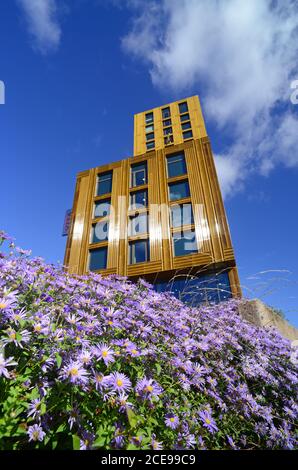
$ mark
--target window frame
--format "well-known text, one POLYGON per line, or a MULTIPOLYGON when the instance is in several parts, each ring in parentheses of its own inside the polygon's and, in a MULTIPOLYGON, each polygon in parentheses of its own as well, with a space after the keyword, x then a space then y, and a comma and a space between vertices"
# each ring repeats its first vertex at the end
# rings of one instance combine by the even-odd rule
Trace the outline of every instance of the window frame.
POLYGON ((177 152, 179 153, 175 153, 167 155, 166 156, 167 175, 168 179, 177 178, 175 177, 183 176, 188 174, 185 156, 184 152, 177 152), (169 167, 169 163, 172 164, 179 162, 178 157, 180 157, 178 156, 183 157, 183 161, 185 169, 185 171, 186 172, 173 175, 170 174, 169 167), (169 160, 172 159, 172 161, 169 160), (176 161, 175 159, 176 156, 176 161))
POLYGON ((145 239, 142 239, 130 241, 128 246, 129 252, 129 265, 134 265, 142 263, 145 263, 150 261, 150 246, 149 239, 147 238, 143 238, 145 239), (136 248, 135 250, 136 245, 141 244, 141 243, 145 243, 145 249, 146 259, 141 261, 136 261, 136 248), (132 260, 134 259, 135 261, 132 260))
POLYGON ((106 245, 104 246, 92 249, 89 249, 88 260, 88 270, 92 272, 97 271, 103 270, 107 269, 108 255, 108 245, 106 245), (98 252, 100 251, 105 251, 106 253, 105 258, 105 262, 104 267, 94 268, 96 269, 91 269, 91 253, 98 252))
POLYGON ((177 181, 168 184, 168 193, 169 201, 172 202, 182 200, 190 197, 190 190, 189 183, 188 179, 184 179, 182 180, 177 181), (178 186, 183 184, 186 184, 188 189, 187 194, 186 194, 181 197, 176 198, 172 199, 171 196, 171 188, 174 186, 178 186))
POLYGON ((148 184, 148 169, 147 160, 144 160, 144 161, 134 164, 133 163, 130 167, 130 188, 135 188, 148 184), (144 170, 140 169, 139 172, 144 171, 145 173, 145 178, 143 183, 141 184, 134 184, 134 176, 135 176, 137 172, 135 172, 134 173, 133 168, 138 168, 136 167, 141 166, 144 165, 144 170))
POLYGON ((96 187, 95 196, 98 197, 102 197, 108 195, 112 193, 113 177, 113 170, 110 170, 105 172, 99 173, 97 174, 96 187), (99 193, 100 185, 103 182, 108 181, 108 179, 110 179, 110 190, 109 192, 99 193), (111 177, 110 178, 107 178, 102 181, 100 181, 100 178, 106 175, 111 177))

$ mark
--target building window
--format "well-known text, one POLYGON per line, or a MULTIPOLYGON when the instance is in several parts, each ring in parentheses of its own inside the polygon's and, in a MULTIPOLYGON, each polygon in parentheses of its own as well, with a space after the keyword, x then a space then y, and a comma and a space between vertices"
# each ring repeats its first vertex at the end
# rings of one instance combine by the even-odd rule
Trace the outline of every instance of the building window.
POLYGON ((134 187, 142 185, 147 184, 147 164, 146 162, 142 162, 142 163, 134 165, 131 168, 131 187, 134 187))
POLYGON ((91 234, 91 244, 103 242, 108 240, 109 224, 108 222, 99 222, 97 223, 92 225, 91 234))
POLYGON ((167 127, 169 128, 165 128, 163 131, 164 135, 167 135, 172 134, 172 127, 167 127))
POLYGON ((180 114, 182 114, 188 112, 188 107, 187 102, 182 102, 184 103, 180 103, 179 106, 179 110, 180 114))
POLYGON ((146 124, 150 124, 153 123, 153 112, 149 112, 151 113, 147 113, 145 116, 145 120, 146 124))
POLYGON ((169 135, 165 137, 164 136, 164 141, 165 145, 168 145, 174 142, 173 135, 169 135))
POLYGON ((192 207, 191 203, 188 203, 184 204, 177 204, 171 206, 171 227, 176 228, 188 225, 193 225, 194 221, 192 207))
POLYGON ((110 172, 103 173, 98 175, 97 182, 97 187, 96 196, 100 196, 111 193, 112 189, 112 171, 108 171, 110 172))
POLYGON ((109 216, 110 214, 111 201, 110 199, 106 199, 104 200, 96 201, 94 205, 94 213, 93 218, 97 218, 109 216))
POLYGON ((146 149, 149 150, 154 149, 155 145, 155 142, 153 141, 149 142, 147 142, 146 145, 146 149))
POLYGON ((151 125, 147 125, 145 129, 145 131, 146 133, 151 132, 155 131, 154 130, 154 126, 153 124, 151 125))
POLYGON ((190 196, 189 186, 188 181, 184 181, 180 182, 169 184, 169 193, 170 201, 173 201, 186 198, 190 196))
POLYGON ((170 108, 168 107, 164 108, 162 110, 162 118, 165 119, 170 117, 171 116, 170 112, 170 108))
POLYGON ((191 129, 191 123, 189 122, 184 122, 186 123, 182 123, 181 126, 183 130, 190 129, 191 129))
POLYGON ((196 232, 188 230, 190 231, 184 231, 183 234, 179 231, 180 232, 174 232, 173 235, 173 241, 174 255, 175 257, 180 256, 190 255, 190 254, 198 252, 197 244, 196 239, 195 233, 196 232))
POLYGON ((190 120, 190 118, 189 114, 184 114, 180 116, 181 123, 182 122, 190 120))
POLYGON ((137 240, 139 241, 130 242, 129 245, 129 256, 130 264, 142 263, 143 262, 149 261, 150 257, 149 250, 149 244, 148 240, 137 240))
POLYGON ((171 119, 166 119, 168 120, 164 120, 163 123, 163 127, 171 126, 172 124, 171 119))
POLYGON ((137 191, 130 194, 130 207, 131 209, 135 209, 148 206, 148 195, 147 190, 140 190, 142 191, 137 191))
POLYGON ((142 214, 137 214, 129 217, 129 223, 128 232, 129 236, 135 236, 135 235, 148 233, 148 217, 147 213, 140 213, 142 214))
POLYGON ((183 136, 184 140, 188 139, 193 137, 192 131, 190 130, 188 131, 183 132, 183 136))
POLYGON ((178 153, 180 154, 176 154, 168 156, 167 159, 168 177, 170 178, 180 176, 186 174, 187 172, 184 154, 182 153, 178 153))
POLYGON ((146 139, 147 141, 155 139, 154 138, 154 133, 153 132, 151 133, 146 134, 146 139))
POLYGON ((107 265, 107 247, 101 247, 103 248, 93 249, 95 250, 90 250, 89 255, 89 269, 90 271, 94 271, 104 269, 106 269, 107 265))

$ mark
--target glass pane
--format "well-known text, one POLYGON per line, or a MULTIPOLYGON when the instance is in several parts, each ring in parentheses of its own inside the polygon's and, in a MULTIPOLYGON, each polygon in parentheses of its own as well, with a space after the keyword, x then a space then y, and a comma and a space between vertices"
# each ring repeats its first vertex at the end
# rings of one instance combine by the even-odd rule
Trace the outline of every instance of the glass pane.
POLYGON ((172 134, 172 127, 169 127, 163 130, 164 135, 172 134))
POLYGON ((154 130, 154 125, 153 124, 151 125, 146 126, 146 133, 151 132, 154 130))
POLYGON ((169 135, 165 137, 164 140, 165 145, 170 144, 174 142, 173 135, 169 135))
POLYGON ((186 181, 172 184, 169 185, 170 200, 172 201, 185 198, 190 196, 189 187, 188 182, 186 181))
POLYGON ((96 194, 99 196, 106 194, 111 193, 112 189, 112 172, 108 172, 98 175, 97 190, 96 194))
POLYGON ((170 108, 168 107, 163 109, 162 110, 162 118, 164 119, 170 117, 170 108))
POLYGON ((183 123, 183 121, 187 121, 191 119, 190 118, 189 114, 185 114, 181 116, 180 115, 180 119, 183 123))
POLYGON ((183 204, 171 206, 171 226, 175 228, 185 225, 189 225, 194 224, 194 221, 192 207, 191 203, 187 203, 189 204, 183 204))
POLYGON ((89 256, 89 268, 92 272, 93 271, 101 269, 106 269, 107 263, 107 247, 102 247, 104 248, 100 248, 93 250, 91 250, 89 256))
POLYGON ((147 190, 143 191, 139 191, 132 193, 130 197, 130 201, 131 209, 139 208, 143 207, 147 207, 148 203, 148 197, 147 190))
POLYGON ((192 135, 192 131, 187 131, 183 132, 183 138, 185 139, 192 138, 193 134, 192 135))
POLYGON ((148 232, 148 218, 147 213, 145 214, 139 214, 135 216, 131 217, 130 217, 128 230, 129 236, 132 236, 148 232))
POLYGON ((188 107, 187 102, 184 102, 179 104, 179 108, 180 114, 188 112, 188 107))
POLYGON ((193 231, 184 231, 182 234, 179 230, 179 232, 173 234, 174 256, 182 256, 197 252, 198 250, 196 240, 195 232, 193 231))
POLYGON ((184 154, 182 153, 183 154, 178 154, 172 155, 167 157, 168 175, 169 179, 170 178, 186 174, 187 172, 184 154))
POLYGON ((146 143, 146 146, 147 150, 152 149, 154 149, 155 145, 155 144, 154 140, 153 142, 146 143))
POLYGON ((153 112, 149 112, 151 113, 147 113, 145 116, 145 120, 146 124, 152 123, 153 121, 153 112))
POLYGON ((99 223, 93 225, 92 227, 91 234, 91 243, 100 243, 100 242, 108 240, 109 223, 107 222, 97 222, 99 223))
POLYGON ((134 264, 147 261, 149 260, 149 245, 148 240, 141 240, 143 241, 139 241, 130 243, 130 264, 134 264))
POLYGON ((172 122, 171 124, 171 119, 168 119, 163 121, 163 125, 164 127, 171 126, 172 122))
POLYGON ((94 207, 94 218, 104 217, 110 215, 110 211, 111 201, 110 199, 105 199, 107 200, 102 200, 95 202, 94 207))
POLYGON ((134 187, 148 183, 147 182, 147 164, 145 163, 140 163, 140 164, 132 166, 131 169, 131 186, 134 187))
POLYGON ((191 123, 189 122, 185 122, 184 124, 183 122, 181 126, 183 130, 188 129, 192 128, 191 127, 191 123))
POLYGON ((147 134, 146 135, 146 139, 147 141, 150 140, 154 139, 154 133, 149 133, 147 134))

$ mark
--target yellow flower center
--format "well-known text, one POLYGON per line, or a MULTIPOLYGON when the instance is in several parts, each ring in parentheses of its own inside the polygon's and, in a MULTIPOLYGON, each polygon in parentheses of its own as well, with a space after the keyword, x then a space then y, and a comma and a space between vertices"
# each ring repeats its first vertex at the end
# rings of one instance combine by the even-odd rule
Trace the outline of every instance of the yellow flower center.
POLYGON ((155 441, 153 444, 153 449, 157 449, 158 445, 157 441, 156 443, 155 441))
POLYGON ((175 420, 174 416, 173 418, 172 416, 170 419, 171 422, 174 422, 175 420))
POLYGON ((96 381, 98 382, 102 382, 102 376, 100 375, 96 375, 96 381))
POLYGON ((131 353, 132 351, 132 354, 137 354, 138 353, 136 349, 132 349, 131 353))
POLYGON ((205 420, 206 424, 210 424, 211 423, 210 419, 206 418, 205 420))
POLYGON ((70 375, 73 376, 77 376, 78 374, 78 369, 75 367, 70 370, 70 375))
POLYGON ((34 441, 38 440, 39 434, 39 432, 38 431, 34 431, 32 435, 34 441))
POLYGON ((34 329, 34 330, 38 332, 42 330, 40 329, 42 329, 40 324, 39 324, 35 326, 34 329))
POLYGON ((152 392, 153 391, 153 387, 150 385, 148 385, 147 384, 146 389, 148 392, 152 392))
POLYGON ((0 309, 2 309, 6 308, 7 304, 3 303, 0 303, 0 309))
POLYGON ((109 326, 110 325, 113 325, 113 321, 108 321, 109 326))
POLYGON ((117 383, 117 387, 118 385, 119 387, 123 385, 123 381, 120 379, 118 379, 116 383, 117 383))
POLYGON ((107 357, 108 353, 105 349, 102 353, 103 358, 104 357, 107 357))
POLYGON ((13 331, 12 330, 9 334, 9 338, 13 340, 16 339, 16 333, 13 331))

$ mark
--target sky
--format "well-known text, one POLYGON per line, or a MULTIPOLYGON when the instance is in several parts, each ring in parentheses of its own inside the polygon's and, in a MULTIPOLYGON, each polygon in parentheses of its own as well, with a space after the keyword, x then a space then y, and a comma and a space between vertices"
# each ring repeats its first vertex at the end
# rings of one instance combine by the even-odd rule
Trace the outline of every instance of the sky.
POLYGON ((208 132, 212 145, 234 245, 243 292, 247 297, 256 297, 281 310, 292 323, 298 326, 298 250, 297 246, 298 150, 298 3, 291 0, 82 0, 1 0, 0 7, 0 79, 5 85, 5 104, 0 106, 0 151, 1 167, 0 202, 0 227, 14 237, 19 246, 32 249, 33 253, 52 263, 63 262, 66 239, 62 235, 64 214, 72 205, 76 174, 80 171, 131 156, 133 149, 133 114, 196 94, 200 96, 208 132))

